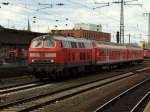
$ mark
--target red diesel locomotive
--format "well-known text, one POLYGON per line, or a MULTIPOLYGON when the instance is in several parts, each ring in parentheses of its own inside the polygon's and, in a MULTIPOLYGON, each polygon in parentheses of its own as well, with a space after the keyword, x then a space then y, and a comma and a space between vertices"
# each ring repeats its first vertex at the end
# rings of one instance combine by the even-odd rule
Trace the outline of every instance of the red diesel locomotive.
POLYGON ((28 57, 28 62, 31 67, 32 67, 34 75, 38 78, 46 78, 44 77, 54 78, 58 77, 63 76, 70 72, 73 74, 74 73, 90 70, 96 69, 103 65, 108 65, 117 64, 128 63, 137 62, 139 63, 143 61, 143 51, 141 48, 123 45, 107 43, 101 43, 96 41, 79 38, 68 37, 58 36, 45 35, 36 38, 32 40, 29 50, 28 57))

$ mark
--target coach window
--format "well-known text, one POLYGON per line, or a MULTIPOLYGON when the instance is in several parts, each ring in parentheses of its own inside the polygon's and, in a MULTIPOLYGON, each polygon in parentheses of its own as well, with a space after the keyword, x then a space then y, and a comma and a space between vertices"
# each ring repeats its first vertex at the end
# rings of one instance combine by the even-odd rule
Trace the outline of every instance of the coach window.
POLYGON ((85 44, 85 48, 87 48, 87 43, 85 41, 84 46, 85 44))
POLYGON ((93 46, 92 42, 90 42, 90 48, 94 47, 93 46))
POLYGON ((68 41, 62 41, 62 44, 63 48, 70 48, 70 42, 68 41))
POLYGON ((66 41, 62 41, 62 47, 65 48, 66 48, 66 41))
POLYGON ((85 46, 83 42, 81 44, 82 48, 85 48, 85 46))
POLYGON ((88 48, 90 47, 89 44, 89 43, 86 42, 85 44, 87 49, 88 48))
POLYGON ((88 43, 89 48, 91 48, 91 43, 88 43))
POLYGON ((74 48, 77 48, 77 44, 78 43, 74 42, 74 48))
POLYGON ((81 45, 82 43, 82 48, 85 48, 85 45, 82 41, 81 45))
POLYGON ((72 49, 73 48, 77 48, 77 46, 75 42, 71 42, 72 49))
POLYGON ((82 48, 82 43, 79 42, 78 44, 79 48, 82 48))
POLYGON ((85 48, 88 48, 88 45, 86 41, 85 44, 85 48))
POLYGON ((90 43, 87 43, 87 48, 90 48, 90 43))
POLYGON ((44 43, 44 48, 54 48, 55 46, 55 41, 53 40, 45 40, 44 43))
POLYGON ((67 44, 68 48, 72 48, 71 43, 70 41, 67 41, 67 44))
POLYGON ((89 49, 87 41, 85 44, 87 49, 88 47, 89 49))

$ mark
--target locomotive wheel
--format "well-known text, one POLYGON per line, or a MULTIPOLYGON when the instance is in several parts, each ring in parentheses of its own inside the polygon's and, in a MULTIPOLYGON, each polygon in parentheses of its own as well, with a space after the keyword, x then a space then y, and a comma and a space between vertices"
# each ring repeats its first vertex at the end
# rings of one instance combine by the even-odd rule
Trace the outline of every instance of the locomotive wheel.
POLYGON ((68 69, 64 69, 63 71, 62 78, 65 79, 63 78, 68 78, 72 75, 71 74, 68 69))
POLYGON ((78 69, 76 68, 72 68, 71 71, 71 75, 72 77, 76 77, 78 72, 78 69))
POLYGON ((56 81, 61 79, 63 76, 63 72, 61 71, 54 73, 50 75, 49 79, 56 81))
POLYGON ((40 80, 41 81, 43 81, 44 78, 42 77, 40 72, 38 72, 34 71, 33 73, 35 77, 36 78, 40 80))
POLYGON ((40 81, 44 81, 44 77, 39 77, 40 81))
POLYGON ((56 73, 56 80, 59 80, 63 78, 63 71, 60 71, 56 73))
POLYGON ((50 79, 55 81, 56 79, 57 81, 57 73, 52 73, 49 78, 50 79))
POLYGON ((43 75, 41 74, 43 73, 40 73, 36 72, 35 75, 35 77, 41 81, 45 80, 44 79, 43 75))

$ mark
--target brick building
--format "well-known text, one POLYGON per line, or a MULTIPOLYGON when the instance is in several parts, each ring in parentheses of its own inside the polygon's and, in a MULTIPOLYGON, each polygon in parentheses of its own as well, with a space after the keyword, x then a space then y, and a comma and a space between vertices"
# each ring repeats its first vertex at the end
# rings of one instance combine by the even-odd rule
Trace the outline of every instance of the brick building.
POLYGON ((74 30, 51 30, 50 34, 55 35, 56 35, 71 36, 80 38, 84 38, 92 40, 102 41, 109 42, 111 41, 111 37, 110 33, 100 32, 95 31, 81 30, 83 29, 78 30, 72 29, 74 30))

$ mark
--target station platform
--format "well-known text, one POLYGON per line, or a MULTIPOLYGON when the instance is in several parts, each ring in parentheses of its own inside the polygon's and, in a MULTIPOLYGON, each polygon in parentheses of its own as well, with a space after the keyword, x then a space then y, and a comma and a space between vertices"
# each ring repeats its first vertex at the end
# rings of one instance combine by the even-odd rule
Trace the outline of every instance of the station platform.
POLYGON ((20 64, 16 63, 2 63, 4 64, 0 65, 0 69, 3 68, 13 68, 23 66, 29 66, 25 63, 20 64))
POLYGON ((143 112, 150 112, 150 102, 149 102, 143 112))
POLYGON ((31 71, 28 69, 28 65, 25 63, 19 63, 21 64, 17 63, 2 63, 4 64, 0 65, 0 78, 5 78, 12 77, 20 75, 25 75, 29 73, 31 71))

